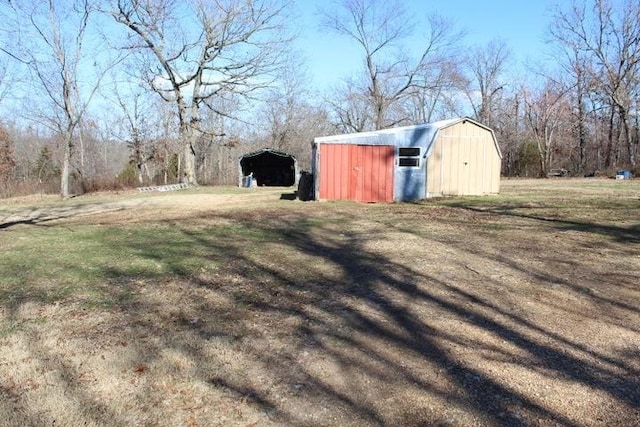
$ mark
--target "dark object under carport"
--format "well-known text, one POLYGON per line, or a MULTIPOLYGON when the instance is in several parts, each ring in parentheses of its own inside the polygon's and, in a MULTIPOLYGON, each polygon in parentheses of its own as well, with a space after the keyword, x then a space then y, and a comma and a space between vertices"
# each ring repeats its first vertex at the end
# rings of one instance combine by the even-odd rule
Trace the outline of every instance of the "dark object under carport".
POLYGON ((258 186, 282 186, 287 187, 296 185, 296 181, 298 174, 297 160, 293 155, 269 148, 265 148, 244 155, 239 158, 239 187, 249 181, 245 178, 252 175, 252 181, 258 186))
POLYGON ((302 171, 300 177, 298 185, 297 196, 300 200, 305 201, 314 200, 313 185, 313 176, 310 172, 302 171))

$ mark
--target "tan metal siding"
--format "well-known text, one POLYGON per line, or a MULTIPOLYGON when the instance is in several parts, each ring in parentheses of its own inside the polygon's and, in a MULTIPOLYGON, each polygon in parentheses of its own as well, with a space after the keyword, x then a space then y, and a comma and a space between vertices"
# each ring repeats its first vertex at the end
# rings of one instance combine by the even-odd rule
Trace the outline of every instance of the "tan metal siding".
POLYGON ((501 160, 490 131, 470 122, 460 122, 439 131, 430 156, 427 162, 427 191, 430 196, 447 195, 477 195, 498 193, 499 189, 501 160))
POLYGON ((426 172, 426 191, 428 196, 439 195, 441 194, 441 189, 443 178, 443 174, 442 165, 443 161, 442 144, 440 139, 437 139, 434 143, 430 155, 427 159, 426 172))

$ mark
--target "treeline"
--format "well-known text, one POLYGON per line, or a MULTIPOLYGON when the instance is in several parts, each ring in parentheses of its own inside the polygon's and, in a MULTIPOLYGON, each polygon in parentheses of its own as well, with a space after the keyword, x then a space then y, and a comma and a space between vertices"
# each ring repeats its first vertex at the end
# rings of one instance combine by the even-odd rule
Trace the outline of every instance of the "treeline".
POLYGON ((465 32, 445 17, 407 9, 404 3, 379 0, 337 0, 318 12, 318 26, 358 49, 360 69, 320 93, 311 87, 302 56, 296 53, 295 4, 287 0, 217 1, 132 0, 47 2, 20 0, 0 3, 0 110, 0 196, 57 191, 64 197, 86 191, 180 182, 233 185, 238 182, 238 156, 267 146, 294 154, 303 169, 310 169, 310 143, 314 136, 372 130, 470 116, 494 129, 503 154, 503 176, 545 177, 551 169, 564 168, 574 175, 612 175, 621 167, 638 174, 640 54, 640 1, 587 0, 550 11, 549 29, 545 36, 548 48, 539 64, 517 64, 506 40, 495 40, 481 46, 465 43, 465 32), (419 35, 416 29, 428 29, 427 35, 419 35))

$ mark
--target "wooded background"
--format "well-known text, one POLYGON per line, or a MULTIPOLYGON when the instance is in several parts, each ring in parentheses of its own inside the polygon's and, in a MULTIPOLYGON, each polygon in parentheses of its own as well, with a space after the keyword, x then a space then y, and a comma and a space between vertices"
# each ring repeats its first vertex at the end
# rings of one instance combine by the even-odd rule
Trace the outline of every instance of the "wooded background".
POLYGON ((317 12, 318 25, 360 51, 360 72, 338 81, 322 94, 312 88, 304 57, 313 53, 294 50, 297 33, 294 2, 283 0, 152 0, 69 1, 7 0, 0 2, 0 197, 47 191, 63 196, 102 189, 181 182, 196 184, 237 184, 239 155, 267 146, 296 155, 302 169, 310 169, 311 142, 314 136, 379 129, 468 116, 494 129, 503 154, 503 176, 545 176, 553 169, 565 168, 572 175, 613 175, 620 167, 638 173, 640 54, 640 1, 587 0, 566 3, 550 12, 546 47, 537 63, 517 63, 507 40, 494 40, 482 46, 468 43, 464 30, 447 17, 432 15, 422 20, 409 14, 402 1, 366 0, 337 0, 317 12), (419 45, 415 44, 416 28, 428 31, 419 45))

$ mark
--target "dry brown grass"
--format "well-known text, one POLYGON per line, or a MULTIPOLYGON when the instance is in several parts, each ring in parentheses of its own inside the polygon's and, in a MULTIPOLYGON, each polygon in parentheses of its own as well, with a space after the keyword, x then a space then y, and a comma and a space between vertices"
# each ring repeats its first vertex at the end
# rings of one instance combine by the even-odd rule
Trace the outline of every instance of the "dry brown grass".
POLYGON ((450 199, 419 204, 363 205, 347 203, 307 203, 279 199, 281 190, 221 191, 206 189, 159 195, 119 194, 25 207, 18 202, 1 208, 0 243, 2 250, 0 290, 0 426, 57 425, 278 426, 282 425, 497 426, 632 426, 640 422, 640 182, 620 183, 606 180, 504 181, 501 197, 450 199))

